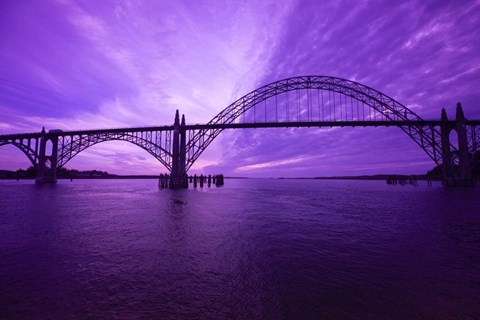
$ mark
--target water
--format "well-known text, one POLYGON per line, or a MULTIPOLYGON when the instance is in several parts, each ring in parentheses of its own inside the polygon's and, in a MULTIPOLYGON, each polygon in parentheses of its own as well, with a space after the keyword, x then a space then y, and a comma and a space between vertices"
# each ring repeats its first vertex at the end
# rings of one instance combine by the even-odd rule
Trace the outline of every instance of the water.
POLYGON ((260 180, 226 180, 226 187, 197 190, 158 190, 155 180, 93 180, 61 181, 55 186, 38 186, 29 181, 0 181, 0 319, 153 319, 478 319, 480 314, 480 189, 445 189, 438 185, 431 187, 389 186, 382 181, 260 180))

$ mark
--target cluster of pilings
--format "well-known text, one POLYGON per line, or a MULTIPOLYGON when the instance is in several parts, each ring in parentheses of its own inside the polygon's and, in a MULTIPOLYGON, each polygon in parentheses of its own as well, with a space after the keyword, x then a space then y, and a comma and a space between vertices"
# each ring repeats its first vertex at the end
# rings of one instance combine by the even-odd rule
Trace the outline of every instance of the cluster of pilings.
POLYGON ((195 189, 198 185, 201 188, 203 188, 205 184, 207 187, 211 187, 213 183, 216 187, 224 186, 224 178, 223 174, 213 175, 203 175, 197 176, 196 174, 194 175, 189 177, 189 181, 195 189))
POLYGON ((196 175, 190 176, 184 175, 183 178, 179 179, 174 176, 170 174, 162 174, 159 176, 159 180, 158 184, 160 188, 179 189, 184 189, 189 187, 189 184, 193 186, 193 188, 197 188, 198 185, 201 189, 205 186, 209 188, 213 185, 219 187, 224 185, 224 178, 223 174, 213 175, 196 175))
MULTIPOLYGON (((391 175, 386 177, 386 180, 387 184, 392 185, 406 185, 408 184, 414 186, 418 186, 419 184, 418 180, 419 182, 418 176, 414 175, 391 175)), ((425 179, 427 183, 428 186, 432 186, 432 179, 428 176, 426 176, 425 179)))
POLYGON ((387 184, 395 185, 399 184, 400 185, 404 185, 409 184, 414 186, 418 186, 418 179, 416 176, 412 175, 408 176, 404 175, 390 175, 392 176, 387 176, 386 180, 387 184))

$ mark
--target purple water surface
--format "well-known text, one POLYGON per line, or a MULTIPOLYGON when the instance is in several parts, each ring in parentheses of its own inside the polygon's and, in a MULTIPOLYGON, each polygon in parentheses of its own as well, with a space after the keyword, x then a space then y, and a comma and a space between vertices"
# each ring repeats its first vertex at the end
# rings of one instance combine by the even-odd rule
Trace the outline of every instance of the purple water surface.
POLYGON ((37 186, 30 181, 0 181, 0 318, 5 319, 268 319, 479 319, 480 309, 480 189, 446 189, 435 183, 432 188, 421 182, 419 187, 386 185, 384 181, 337 181, 260 179, 228 180, 223 188, 172 191, 158 189, 155 180, 62 180, 56 185, 37 186))

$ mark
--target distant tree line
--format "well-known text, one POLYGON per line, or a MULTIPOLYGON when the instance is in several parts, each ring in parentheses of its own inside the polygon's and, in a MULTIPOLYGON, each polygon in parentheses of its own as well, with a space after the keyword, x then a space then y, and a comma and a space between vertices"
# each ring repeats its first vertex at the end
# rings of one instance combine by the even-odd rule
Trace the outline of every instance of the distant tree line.
MULTIPOLYGON (((73 169, 61 168, 57 169, 57 178, 78 178, 95 177, 99 178, 112 177, 117 176, 107 173, 109 172, 95 170, 81 171, 73 169)), ((0 177, 14 179, 18 178, 25 179, 32 178, 32 179, 37 177, 37 169, 33 166, 31 166, 25 170, 21 169, 14 171, 0 170, 0 177)))

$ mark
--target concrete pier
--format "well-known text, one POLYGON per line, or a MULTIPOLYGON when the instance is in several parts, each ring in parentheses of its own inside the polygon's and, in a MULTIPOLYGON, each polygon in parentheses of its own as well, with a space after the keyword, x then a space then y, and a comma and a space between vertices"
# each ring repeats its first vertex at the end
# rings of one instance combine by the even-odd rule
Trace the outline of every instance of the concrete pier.
POLYGON ((445 109, 442 109, 441 118, 441 128, 442 164, 442 184, 446 186, 450 186, 471 187, 475 186, 475 182, 472 176, 472 170, 471 157, 468 142, 468 134, 466 126, 466 119, 461 104, 457 102, 456 111, 456 118, 453 126, 449 121, 445 109), (453 130, 456 131, 458 139, 458 165, 454 163, 453 158, 450 141, 450 135, 453 130))
POLYGON ((186 173, 186 138, 185 121, 185 117, 186 116, 182 115, 182 120, 180 124, 179 112, 177 109, 176 112, 174 122, 172 148, 172 169, 170 177, 170 181, 169 188, 174 189, 188 188, 188 177, 186 173))
POLYGON ((41 133, 39 155, 38 153, 37 176, 35 183, 39 184, 52 183, 56 183, 57 179, 56 175, 57 171, 58 144, 58 137, 55 135, 50 135, 48 137, 43 126, 41 133), (47 143, 47 142, 51 140, 52 146, 51 150, 47 150, 47 143), (47 155, 47 151, 51 154, 47 155), (48 167, 47 162, 50 162, 48 167))

